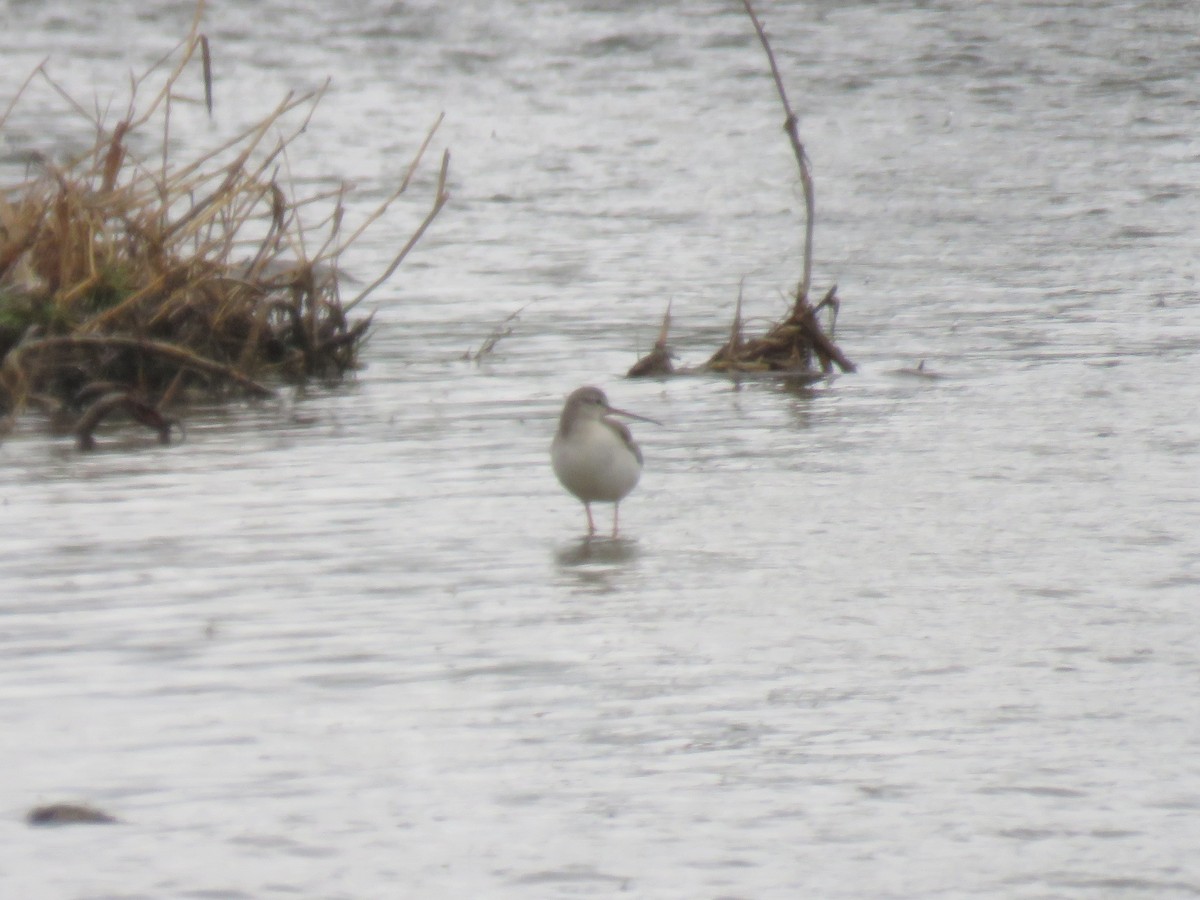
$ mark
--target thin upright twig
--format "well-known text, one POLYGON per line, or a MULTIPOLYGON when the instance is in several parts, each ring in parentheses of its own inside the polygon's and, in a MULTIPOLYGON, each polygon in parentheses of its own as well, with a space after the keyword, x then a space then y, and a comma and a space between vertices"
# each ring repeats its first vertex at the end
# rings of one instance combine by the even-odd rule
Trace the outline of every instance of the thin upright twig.
MULTIPOLYGON (((330 255, 337 256, 348 246, 356 241, 366 229, 370 227, 389 207, 397 199, 406 191, 426 151, 445 116, 443 111, 438 116, 424 138, 398 187, 364 219, 357 229, 344 239, 330 255)), ((322 259, 327 251, 328 242, 318 253, 314 255, 314 259, 322 259)), ((443 162, 443 166, 448 165, 448 158, 443 162)))
POLYGON ((752 22, 769 61, 775 85, 786 114, 784 128, 789 138, 800 169, 800 175, 804 193, 806 216, 803 273, 797 292, 797 302, 806 302, 811 283, 812 256, 815 210, 814 189, 807 156, 798 134, 798 120, 789 103, 778 66, 764 29, 749 0, 742 0, 744 7, 752 22))
POLYGON ((446 189, 446 184, 450 159, 450 153, 448 149, 444 151, 433 207, 382 275, 370 284, 351 301, 344 305, 344 311, 349 312, 389 278, 416 244, 449 199, 449 194, 446 189))
POLYGON ((513 333, 514 327, 513 322, 519 319, 520 315, 529 304, 526 304, 509 314, 498 324, 494 328, 476 351, 467 350, 461 358, 465 361, 471 361, 479 363, 483 357, 491 354, 499 341, 513 333))
POLYGON ((34 78, 36 76, 43 72, 49 57, 45 57, 30 73, 14 95, 5 109, 0 115, 0 127, 2 127, 24 93, 34 78))

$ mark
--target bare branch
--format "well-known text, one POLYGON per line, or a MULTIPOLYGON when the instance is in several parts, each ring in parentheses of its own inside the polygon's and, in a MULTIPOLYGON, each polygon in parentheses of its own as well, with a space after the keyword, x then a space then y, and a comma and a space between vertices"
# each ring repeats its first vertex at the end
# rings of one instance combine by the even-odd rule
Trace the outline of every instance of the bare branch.
POLYGON ((811 284, 812 256, 815 213, 814 189, 807 156, 798 134, 797 118, 789 103, 778 66, 764 29, 749 0, 742 0, 743 5, 753 24, 768 59, 776 87, 786 115, 784 126, 800 169, 800 175, 804 193, 806 216, 803 273, 797 292, 797 302, 806 301, 811 284))

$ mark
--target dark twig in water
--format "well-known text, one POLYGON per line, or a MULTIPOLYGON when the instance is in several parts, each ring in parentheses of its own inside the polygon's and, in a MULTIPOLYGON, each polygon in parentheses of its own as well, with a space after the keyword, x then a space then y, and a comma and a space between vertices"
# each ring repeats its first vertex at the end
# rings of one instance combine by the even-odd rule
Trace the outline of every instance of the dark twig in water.
POLYGON ((213 78, 212 65, 209 41, 206 35, 200 34, 199 39, 202 61, 204 90, 206 110, 211 120, 213 113, 213 78))
POLYGON ((817 313, 821 308, 828 306, 835 311, 840 308, 840 302, 836 295, 837 286, 833 285, 816 308, 810 307, 808 303, 797 304, 798 313, 795 317, 819 357, 823 371, 828 372, 832 370, 831 362, 835 364, 844 372, 853 372, 857 367, 846 357, 829 336, 825 334, 817 318, 817 313))
POLYGON ((157 432, 160 444, 170 444, 170 433, 173 427, 177 427, 177 423, 164 417, 157 409, 128 392, 105 393, 92 404, 80 419, 76 426, 77 444, 80 450, 91 450, 95 448, 94 431, 107 416, 116 410, 124 410, 137 422, 153 429, 157 432))
POLYGON ((511 335, 514 330, 513 323, 517 321, 521 313, 529 305, 526 304, 509 314, 498 324, 492 330, 476 351, 466 351, 461 358, 465 361, 479 362, 481 358, 492 353, 500 340, 511 335))

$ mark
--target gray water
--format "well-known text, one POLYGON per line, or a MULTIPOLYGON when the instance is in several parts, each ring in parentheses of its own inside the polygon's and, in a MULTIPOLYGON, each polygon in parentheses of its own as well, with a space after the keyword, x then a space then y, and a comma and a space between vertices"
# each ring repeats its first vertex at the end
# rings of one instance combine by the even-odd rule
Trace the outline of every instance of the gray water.
MULTIPOLYGON (((818 203, 815 290, 839 284, 838 340, 861 371, 807 387, 695 377, 634 383, 620 376, 652 342, 669 299, 683 363, 701 362, 724 340, 741 278, 753 330, 782 314, 798 274, 803 219, 798 180, 760 48, 734 2, 212 3, 206 18, 217 73, 215 125, 180 106, 177 140, 201 150, 262 116, 288 91, 334 82, 291 162, 297 177, 354 181, 349 215, 363 215, 396 184, 436 114, 447 112, 420 179, 347 260, 365 282, 382 269, 429 207, 437 154, 452 149, 451 203, 378 301, 366 367, 351 383, 186 415, 187 443, 168 448, 119 428, 90 456, 26 421, 0 447, 0 895, 25 898, 498 897, 1185 897, 1200 894, 1200 550, 1197 223, 1200 219, 1200 7, 1192 3, 761 3, 814 167, 818 203), (642 484, 622 507, 623 540, 585 543, 583 509, 554 482, 546 453, 563 396, 582 382, 605 386, 615 403, 666 423, 635 427, 648 461, 642 484), (22 818, 33 805, 88 801, 120 818, 119 825, 34 830, 22 818), (513 333, 479 366, 459 357, 520 308, 513 333)), ((0 5, 4 99, 45 56, 64 85, 103 102, 187 31, 190 3, 130 1, 0 5)), ((88 139, 86 128, 48 100, 20 106, 4 131, 5 166, 88 139)))

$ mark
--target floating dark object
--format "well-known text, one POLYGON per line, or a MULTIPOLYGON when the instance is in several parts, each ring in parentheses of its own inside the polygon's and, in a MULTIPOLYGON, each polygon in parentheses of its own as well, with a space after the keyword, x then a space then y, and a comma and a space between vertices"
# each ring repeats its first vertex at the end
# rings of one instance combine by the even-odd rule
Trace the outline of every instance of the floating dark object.
POLYGON ((668 306, 664 316, 658 337, 651 351, 637 362, 627 373, 629 377, 649 377, 673 374, 675 370, 672 361, 674 354, 668 346, 667 341, 671 319, 671 305, 668 301, 668 306))
POLYGON ((656 344, 648 354, 637 361, 626 374, 630 377, 649 377, 670 375, 676 373, 672 360, 672 355, 666 347, 656 344))
POLYGON ((815 380, 832 373, 835 367, 843 372, 855 372, 855 364, 847 358, 824 328, 818 315, 826 307, 832 311, 831 324, 836 322, 836 314, 840 306, 835 284, 815 307, 802 297, 796 300, 788 316, 774 325, 762 336, 748 338, 743 334, 742 293, 739 289, 729 340, 700 367, 676 369, 670 363, 671 354, 666 342, 665 330, 669 322, 669 313, 664 318, 664 329, 651 352, 637 362, 626 374, 631 377, 674 374, 720 373, 734 375, 764 374, 794 376, 810 376, 815 380))
POLYGON ((836 322, 836 313, 840 306, 835 284, 815 308, 802 296, 797 296, 789 316, 774 325, 761 337, 746 339, 741 332, 741 295, 740 291, 730 340, 706 364, 707 370, 725 372, 775 372, 794 373, 814 371, 818 366, 821 372, 828 374, 836 367, 844 372, 853 372, 857 368, 842 352, 823 328, 817 314, 828 306, 833 312, 832 321, 836 322))
POLYGON ((52 826, 74 824, 111 824, 119 821, 114 817, 90 806, 67 803, 57 803, 36 807, 27 814, 26 821, 33 826, 52 826))
POLYGON ((926 361, 922 359, 916 367, 907 367, 894 370, 894 374, 898 375, 929 380, 940 380, 946 376, 926 368, 926 361))
POLYGON ((180 427, 176 422, 163 416, 156 408, 129 392, 123 391, 114 391, 101 394, 88 408, 76 425, 77 444, 80 450, 92 450, 96 446, 94 432, 98 425, 111 413, 118 410, 126 411, 137 422, 157 431, 160 444, 166 445, 170 443, 171 429, 180 427))

